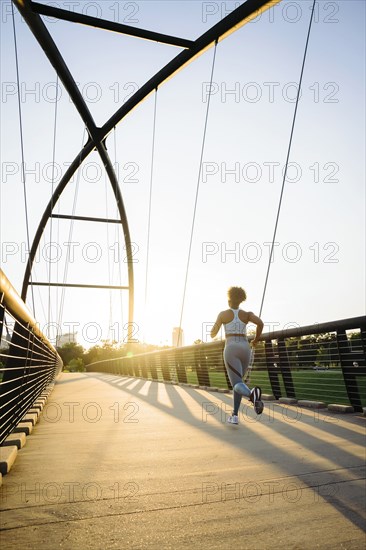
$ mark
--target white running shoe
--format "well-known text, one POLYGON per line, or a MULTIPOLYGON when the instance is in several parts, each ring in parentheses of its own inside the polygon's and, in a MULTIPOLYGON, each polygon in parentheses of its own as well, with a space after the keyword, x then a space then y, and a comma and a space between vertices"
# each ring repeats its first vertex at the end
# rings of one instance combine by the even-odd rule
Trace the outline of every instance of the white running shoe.
POLYGON ((232 424, 238 425, 237 424, 239 423, 238 418, 238 416, 236 415, 232 415, 227 418, 227 423, 232 424))

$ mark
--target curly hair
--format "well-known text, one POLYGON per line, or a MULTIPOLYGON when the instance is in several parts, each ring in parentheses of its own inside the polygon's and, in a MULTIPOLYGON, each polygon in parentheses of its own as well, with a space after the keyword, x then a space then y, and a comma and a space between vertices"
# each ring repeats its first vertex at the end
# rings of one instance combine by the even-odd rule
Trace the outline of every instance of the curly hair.
POLYGON ((245 301, 247 297, 246 293, 244 289, 240 287, 230 287, 228 290, 228 299, 233 302, 236 303, 240 304, 241 302, 245 301))

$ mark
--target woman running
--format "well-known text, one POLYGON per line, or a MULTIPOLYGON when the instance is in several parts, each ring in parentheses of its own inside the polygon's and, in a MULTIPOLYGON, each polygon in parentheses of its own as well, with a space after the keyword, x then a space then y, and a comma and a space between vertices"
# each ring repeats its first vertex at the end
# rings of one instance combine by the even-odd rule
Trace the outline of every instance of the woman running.
POLYGON ((255 387, 251 390, 243 383, 242 379, 248 368, 251 355, 251 349, 246 334, 246 326, 250 321, 256 325, 256 334, 251 343, 254 347, 259 339, 263 329, 263 321, 253 313, 239 309, 239 305, 246 300, 246 293, 244 289, 240 287, 231 287, 228 291, 228 304, 230 309, 220 312, 214 325, 211 331, 211 337, 214 338, 220 330, 221 325, 224 325, 226 339, 224 351, 224 361, 227 372, 233 388, 234 407, 231 416, 229 416, 227 422, 233 424, 238 424, 238 413, 242 398, 244 396, 248 397, 253 404, 257 414, 261 414, 264 406, 261 400, 261 388, 255 387))

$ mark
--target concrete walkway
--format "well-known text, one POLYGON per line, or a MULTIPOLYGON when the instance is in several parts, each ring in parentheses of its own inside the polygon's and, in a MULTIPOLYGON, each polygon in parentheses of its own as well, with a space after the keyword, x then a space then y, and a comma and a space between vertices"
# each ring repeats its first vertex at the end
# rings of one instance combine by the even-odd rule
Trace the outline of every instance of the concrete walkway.
POLYGON ((365 456, 364 452, 365 418, 360 415, 337 415, 271 403, 266 404, 265 412, 259 418, 245 402, 239 427, 225 424, 225 411, 231 411, 231 395, 124 377, 91 373, 61 375, 37 424, 9 474, 4 476, 1 490, 1 548, 34 550, 75 549, 278 549, 365 549, 365 456))

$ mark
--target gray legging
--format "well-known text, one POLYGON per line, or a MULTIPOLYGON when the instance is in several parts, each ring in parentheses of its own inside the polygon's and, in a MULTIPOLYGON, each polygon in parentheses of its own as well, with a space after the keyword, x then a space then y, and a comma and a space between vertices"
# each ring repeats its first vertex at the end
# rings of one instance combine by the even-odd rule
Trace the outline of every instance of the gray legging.
POLYGON ((242 379, 249 365, 251 354, 251 349, 246 337, 238 336, 227 336, 224 351, 224 361, 227 372, 234 391, 234 405, 233 414, 238 415, 239 408, 242 400, 242 396, 250 397, 250 389, 243 383, 242 379))

